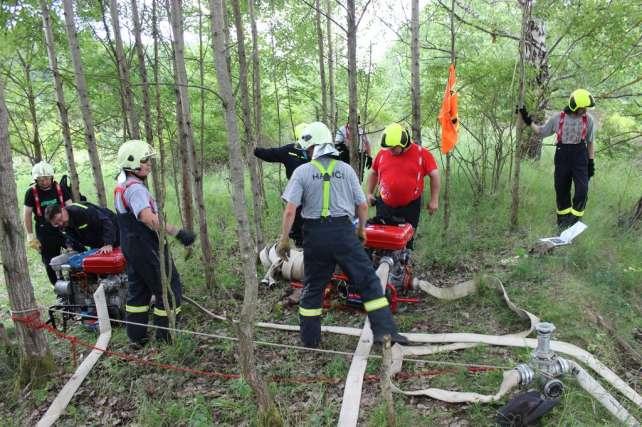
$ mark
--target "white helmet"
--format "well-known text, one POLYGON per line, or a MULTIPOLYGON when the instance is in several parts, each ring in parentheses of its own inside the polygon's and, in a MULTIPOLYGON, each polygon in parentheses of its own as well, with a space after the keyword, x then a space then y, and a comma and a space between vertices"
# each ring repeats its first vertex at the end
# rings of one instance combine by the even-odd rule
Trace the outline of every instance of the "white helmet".
POLYGON ((45 161, 41 161, 32 167, 32 177, 34 181, 41 177, 54 177, 54 170, 53 166, 45 161))
POLYGON ((304 129, 299 140, 299 145, 305 150, 314 145, 329 144, 333 144, 333 140, 331 132, 325 124, 321 122, 312 122, 304 129))
POLYGON ((117 159, 119 167, 125 170, 135 170, 140 168, 140 162, 154 156, 156 154, 151 146, 147 142, 139 140, 128 140, 121 145, 118 151, 117 159))

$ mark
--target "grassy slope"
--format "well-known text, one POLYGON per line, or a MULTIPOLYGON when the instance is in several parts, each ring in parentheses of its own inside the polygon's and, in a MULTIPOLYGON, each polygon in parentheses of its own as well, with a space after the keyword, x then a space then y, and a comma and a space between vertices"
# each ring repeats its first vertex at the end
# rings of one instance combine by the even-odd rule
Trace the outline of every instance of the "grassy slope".
MULTIPOLYGON (((642 180, 634 165, 600 162, 592 185, 586 219, 589 228, 574 244, 543 257, 521 256, 515 265, 500 266, 500 259, 523 254, 537 237, 553 235, 554 225, 551 158, 544 158, 539 164, 524 164, 524 186, 519 233, 507 233, 509 194, 503 193, 485 199, 472 207, 467 186, 461 177, 454 176, 452 232, 448 241, 441 239, 441 217, 423 217, 415 257, 417 275, 438 283, 454 283, 482 272, 495 274, 503 280, 513 301, 557 326, 556 338, 574 343, 592 352, 640 392, 640 367, 622 352, 613 336, 595 323, 593 312, 614 323, 617 335, 642 354, 642 345, 633 335, 642 328, 642 242, 639 231, 622 233, 616 226, 618 216, 626 212, 638 198, 642 180)), ((247 386, 240 380, 206 379, 134 366, 111 358, 103 360, 85 383, 65 415, 62 425, 106 424, 116 420, 143 425, 192 425, 256 423, 253 399, 247 386)), ((272 379, 271 387, 290 425, 335 425, 343 392, 340 379, 346 375, 350 360, 344 356, 322 355, 258 346, 258 368, 272 379), (315 378, 315 383, 277 379, 273 376, 315 378)), ((402 330, 504 333, 524 328, 500 302, 495 294, 483 289, 479 295, 448 304, 426 298, 422 305, 408 306, 397 318, 402 330)), ((174 347, 150 347, 141 353, 147 358, 206 370, 237 373, 233 346, 229 342, 182 336, 174 347)), ((47 388, 9 395, 0 405, 0 425, 33 424, 72 372, 68 345, 52 340, 52 346, 61 367, 47 388)), ((491 425, 498 405, 448 405, 426 399, 396 397, 400 426, 415 423, 426 425, 446 424, 454 418, 467 421, 472 425, 491 425)), ((207 197, 212 238, 218 261, 234 259, 234 222, 226 180, 210 176, 207 197)), ((563 401, 545 421, 544 425, 609 425, 615 423, 608 414, 570 381, 563 401)), ((401 388, 412 390, 431 386, 493 394, 501 379, 500 371, 471 374, 459 368, 433 378, 417 377, 398 382, 401 388)), ((175 246, 174 253, 189 296, 196 297, 217 312, 235 309, 219 290, 207 296, 196 257, 184 261, 183 250, 175 246)), ((528 351, 498 348, 479 348, 426 359, 482 363, 511 367, 528 359, 528 351)), ((275 290, 260 289, 259 319, 294 324, 298 321, 293 311, 279 304, 286 286, 281 285, 275 290)), ((366 380, 360 422, 365 425, 384 425, 383 407, 378 402, 377 382, 366 380)), ((279 185, 275 166, 266 166, 266 188, 271 195, 265 235, 276 237, 281 207, 277 200, 279 185)), ((186 306, 183 328, 232 335, 225 326, 211 321, 190 306, 186 306)), ((236 300, 242 296, 238 283, 240 269, 232 262, 222 261, 217 264, 217 282, 231 290, 236 300)), ((42 268, 32 252, 30 258, 37 297, 44 305, 53 299, 42 268)), ((15 358, 0 350, 0 385, 9 391, 15 358)), ((325 324, 360 325, 360 316, 340 310, 332 310, 326 315, 325 324)), ((258 339, 297 345, 297 335, 257 330, 258 339)), ((354 338, 324 336, 324 348, 346 350, 357 345, 354 338)), ((423 365, 405 363, 404 370, 411 372, 445 368, 428 362, 423 365)), ((114 349, 123 349, 127 341, 122 330, 116 329, 113 340, 114 349)), ((6 320, 4 286, 0 286, 0 307, 6 320)), ((380 366, 375 360, 369 364, 368 373, 377 374, 380 366)), ((616 395, 641 420, 642 412, 631 407, 622 396, 616 395)), ((94 337, 76 328, 73 332, 91 341, 94 337)), ((176 207, 170 207, 170 216, 177 217, 176 207)), ((90 180, 85 178, 84 188, 90 187, 90 180)))

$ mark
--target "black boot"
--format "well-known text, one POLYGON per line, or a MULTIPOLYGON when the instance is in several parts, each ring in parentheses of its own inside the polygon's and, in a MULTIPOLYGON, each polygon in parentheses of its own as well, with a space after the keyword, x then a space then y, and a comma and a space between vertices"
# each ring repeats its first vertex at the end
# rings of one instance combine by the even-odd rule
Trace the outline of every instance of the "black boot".
POLYGON ((406 337, 398 333, 390 308, 387 306, 368 313, 368 315, 373 333, 373 340, 375 344, 382 344, 384 340, 384 335, 390 335, 391 341, 392 344, 409 345, 410 343, 406 337))
POLYGON ((560 234, 565 230, 573 224, 571 223, 573 215, 569 214, 559 215, 558 213, 557 218, 557 222, 558 230, 560 234))
POLYGON ((321 338, 321 320, 320 316, 299 316, 300 322, 300 336, 303 346, 310 348, 317 348, 320 346, 321 338))

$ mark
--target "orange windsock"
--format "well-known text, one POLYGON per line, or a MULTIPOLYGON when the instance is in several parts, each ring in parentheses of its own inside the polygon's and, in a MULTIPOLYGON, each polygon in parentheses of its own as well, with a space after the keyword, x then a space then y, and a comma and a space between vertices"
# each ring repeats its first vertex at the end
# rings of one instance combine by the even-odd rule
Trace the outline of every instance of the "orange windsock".
POLYGON ((458 138, 458 115, 457 111, 458 101, 458 95, 453 90, 456 80, 454 63, 449 66, 449 75, 440 112, 438 117, 442 128, 441 147, 442 153, 446 154, 452 150, 457 142, 458 138))

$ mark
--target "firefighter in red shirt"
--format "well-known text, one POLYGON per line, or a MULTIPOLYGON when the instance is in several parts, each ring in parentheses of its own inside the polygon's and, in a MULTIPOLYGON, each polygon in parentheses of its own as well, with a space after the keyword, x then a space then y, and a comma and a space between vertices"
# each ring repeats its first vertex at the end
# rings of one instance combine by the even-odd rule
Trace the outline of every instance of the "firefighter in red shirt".
MULTIPOLYGON (((376 216, 382 218, 399 217, 412 225, 416 233, 421 210, 421 200, 424 188, 424 178, 427 174, 430 178, 430 199, 427 205, 428 212, 432 215, 438 208, 440 185, 440 177, 434 157, 428 150, 411 141, 408 131, 397 123, 392 123, 384 129, 380 145, 385 149, 380 150, 373 163, 367 184, 367 193, 368 203, 376 205, 376 216), (374 192, 378 185, 380 196, 375 198, 374 192)), ((410 250, 413 246, 412 239, 407 246, 410 250)))

